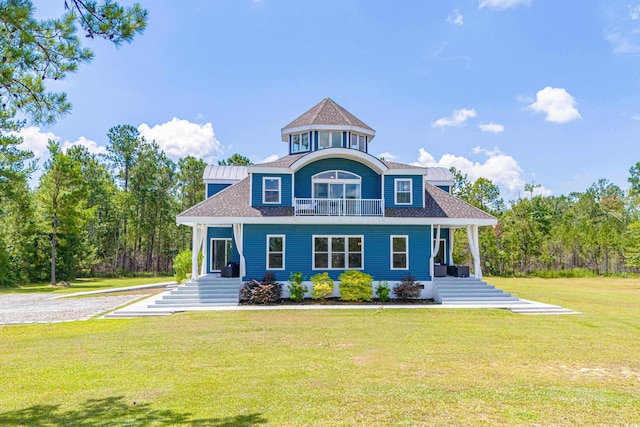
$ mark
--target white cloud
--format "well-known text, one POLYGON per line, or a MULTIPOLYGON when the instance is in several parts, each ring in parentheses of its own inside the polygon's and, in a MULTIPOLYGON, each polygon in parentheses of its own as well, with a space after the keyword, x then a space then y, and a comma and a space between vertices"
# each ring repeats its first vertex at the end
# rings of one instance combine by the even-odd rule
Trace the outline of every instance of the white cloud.
MULTIPOLYGON (((489 179, 501 188, 501 197, 507 200, 515 199, 523 195, 525 182, 523 176, 524 172, 516 160, 512 157, 501 152, 497 147, 492 150, 485 149, 480 147, 475 147, 472 154, 485 156, 484 161, 474 161, 462 156, 457 156, 453 154, 445 154, 437 161, 433 156, 423 148, 419 149, 418 161, 411 164, 418 166, 427 167, 454 167, 473 181, 481 177, 489 179)), ((536 194, 551 195, 552 191, 541 186, 536 194)))
POLYGON ((560 123, 566 123, 582 117, 576 107, 576 101, 564 88, 558 88, 546 87, 536 93, 536 101, 527 108, 537 112, 542 112, 546 114, 545 121, 560 123))
POLYGON ((217 140, 211 123, 207 123, 203 125, 193 123, 183 119, 174 118, 168 122, 150 127, 145 122, 138 126, 139 133, 149 141, 155 140, 163 151, 171 158, 175 160, 188 155, 204 159, 205 161, 212 162, 213 158, 222 154, 222 148, 221 143, 217 140))
POLYGON ((640 18, 640 5, 635 5, 633 6, 629 5, 629 15, 632 20, 636 20, 640 18))
POLYGON ((47 144, 49 140, 59 141, 60 138, 51 132, 41 132, 40 127, 30 126, 22 129, 18 132, 13 134, 23 138, 23 142, 19 145, 19 149, 32 151, 35 158, 43 159, 48 156, 47 144))
POLYGON ((490 9, 502 10, 520 5, 529 5, 531 0, 479 0, 479 8, 481 9, 486 7, 490 9))
POLYGON ((76 140, 72 142, 66 140, 62 145, 61 149, 65 152, 70 148, 74 146, 82 146, 86 147, 89 152, 93 154, 106 154, 107 152, 106 147, 98 145, 95 141, 88 139, 82 136, 76 140))
POLYGON ((463 108, 454 111, 453 115, 450 117, 444 117, 439 119, 432 123, 432 127, 438 128, 453 127, 463 126, 469 118, 477 117, 477 112, 473 109, 469 109, 463 108))
POLYGON ((492 122, 486 124, 482 123, 478 126, 481 131, 486 132, 499 133, 504 131, 504 126, 500 124, 497 124, 492 122))
POLYGON ((632 115, 632 120, 636 121, 640 121, 640 115, 634 115, 633 117, 632 115))
POLYGON ((262 160, 260 163, 267 163, 275 161, 279 159, 280 157, 279 155, 275 154, 271 154, 262 160))
POLYGON ((377 158, 383 158, 386 159, 384 160, 393 161, 399 158, 395 155, 389 152, 385 152, 378 154, 377 158))
POLYGON ((446 20, 448 22, 455 25, 461 26, 464 24, 463 19, 463 15, 461 14, 460 13, 458 9, 454 9, 449 15, 446 20))

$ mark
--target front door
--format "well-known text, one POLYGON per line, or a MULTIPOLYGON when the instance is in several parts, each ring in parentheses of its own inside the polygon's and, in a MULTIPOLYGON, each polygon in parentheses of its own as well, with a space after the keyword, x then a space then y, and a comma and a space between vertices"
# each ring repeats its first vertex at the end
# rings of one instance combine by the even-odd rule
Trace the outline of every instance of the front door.
POLYGON ((222 270, 222 268, 229 264, 231 261, 232 249, 231 251, 232 246, 231 239, 211 239, 210 250, 210 270, 213 272, 218 272, 222 270))

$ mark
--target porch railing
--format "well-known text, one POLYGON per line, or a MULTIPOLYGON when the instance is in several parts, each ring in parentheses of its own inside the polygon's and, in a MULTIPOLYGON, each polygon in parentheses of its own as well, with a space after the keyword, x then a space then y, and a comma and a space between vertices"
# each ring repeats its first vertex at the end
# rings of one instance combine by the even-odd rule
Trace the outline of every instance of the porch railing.
POLYGON ((335 199, 313 198, 294 198, 295 216, 383 216, 384 211, 382 199, 335 199))

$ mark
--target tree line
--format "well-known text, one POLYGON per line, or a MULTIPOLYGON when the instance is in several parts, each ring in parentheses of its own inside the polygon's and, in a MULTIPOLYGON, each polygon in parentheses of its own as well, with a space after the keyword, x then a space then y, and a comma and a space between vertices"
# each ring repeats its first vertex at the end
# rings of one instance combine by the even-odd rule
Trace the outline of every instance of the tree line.
MULTIPOLYGON (((526 184, 524 190, 525 196, 506 204, 500 196, 499 188, 489 180, 481 177, 472 183, 461 171, 452 170, 456 177, 453 193, 467 202, 492 214, 498 218, 498 225, 494 227, 481 227, 479 236, 484 274, 499 275, 559 275, 594 274, 601 275, 635 273, 640 272, 640 161, 629 169, 630 188, 626 191, 605 179, 601 179, 582 192, 573 192, 568 195, 554 196, 534 195, 538 185, 526 184)), ((464 245, 456 245, 454 259, 457 263, 468 263, 471 257, 464 245)), ((456 237, 456 242, 467 241, 462 229, 456 237)))

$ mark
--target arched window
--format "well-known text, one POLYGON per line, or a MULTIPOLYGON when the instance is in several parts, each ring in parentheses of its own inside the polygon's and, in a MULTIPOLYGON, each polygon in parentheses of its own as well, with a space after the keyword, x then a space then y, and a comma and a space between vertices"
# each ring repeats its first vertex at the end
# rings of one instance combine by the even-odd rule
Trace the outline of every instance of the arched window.
POLYGON ((312 177, 313 189, 313 198, 328 199, 361 199, 361 177, 355 174, 344 171, 334 170, 324 172, 317 174, 312 177))

